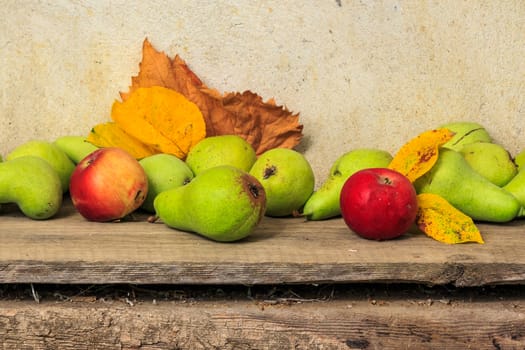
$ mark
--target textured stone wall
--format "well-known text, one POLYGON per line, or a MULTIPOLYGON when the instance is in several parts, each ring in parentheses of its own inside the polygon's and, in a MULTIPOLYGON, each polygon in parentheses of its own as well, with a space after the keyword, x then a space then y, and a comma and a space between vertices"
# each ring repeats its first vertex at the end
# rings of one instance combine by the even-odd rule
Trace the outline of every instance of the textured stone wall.
POLYGON ((200 1, 190 0, 168 1, 93 1, 19 1, 9 0, 2 3, 0 30, 0 154, 4 155, 18 144, 34 138, 51 140, 63 134, 86 134, 94 124, 108 120, 111 104, 130 83, 131 76, 137 74, 143 40, 147 37, 155 47, 171 56, 179 54, 206 84, 221 91, 253 90, 266 99, 274 97, 278 103, 300 113, 305 136, 299 150, 304 151, 315 170, 318 182, 324 180, 331 162, 343 152, 359 147, 378 147, 394 153, 405 141, 424 130, 448 121, 471 120, 484 124, 495 139, 514 153, 525 146, 523 122, 525 110, 525 2, 516 0, 502 1, 346 1, 200 1))

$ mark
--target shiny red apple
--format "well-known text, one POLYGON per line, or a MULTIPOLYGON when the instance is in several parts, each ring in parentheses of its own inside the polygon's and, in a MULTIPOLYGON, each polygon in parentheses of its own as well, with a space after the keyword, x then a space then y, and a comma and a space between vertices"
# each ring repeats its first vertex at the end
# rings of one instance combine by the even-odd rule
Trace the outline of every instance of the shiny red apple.
POLYGON ((375 240, 384 240, 396 238, 404 234, 415 221, 418 209, 417 195, 413 185, 405 176, 396 171, 386 168, 371 168, 361 170, 355 173, 346 180, 341 191, 340 198, 341 213, 345 222, 352 231, 365 238, 375 240))
POLYGON ((148 189, 147 175, 138 161, 127 152, 119 148, 109 147, 99 149, 91 153, 79 162, 71 175, 69 191, 74 206, 82 216, 91 221, 106 222, 121 219, 141 206, 146 197, 148 189))

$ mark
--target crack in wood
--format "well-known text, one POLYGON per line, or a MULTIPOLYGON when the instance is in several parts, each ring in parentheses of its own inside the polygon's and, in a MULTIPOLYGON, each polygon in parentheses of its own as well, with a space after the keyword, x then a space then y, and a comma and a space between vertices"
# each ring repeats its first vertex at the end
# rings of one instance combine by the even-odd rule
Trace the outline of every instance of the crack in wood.
POLYGON ((343 343, 350 348, 355 349, 366 349, 370 346, 370 342, 368 340, 364 339, 348 339, 343 343))

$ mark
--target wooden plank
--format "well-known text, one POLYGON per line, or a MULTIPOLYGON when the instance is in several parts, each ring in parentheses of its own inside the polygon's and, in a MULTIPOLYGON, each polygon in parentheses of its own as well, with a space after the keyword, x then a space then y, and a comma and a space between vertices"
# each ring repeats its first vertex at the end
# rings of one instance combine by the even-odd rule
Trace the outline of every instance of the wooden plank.
POLYGON ((196 235, 171 229, 161 223, 148 223, 145 215, 138 215, 135 221, 112 223, 98 223, 88 222, 75 212, 70 203, 66 203, 58 218, 45 221, 34 221, 21 216, 16 210, 5 210, 0 219, 0 283, 125 283, 148 284, 248 284, 350 282, 415 282, 429 284, 454 284, 458 286, 477 286, 489 284, 525 283, 525 256, 524 223, 519 221, 506 225, 479 224, 486 244, 446 245, 414 232, 400 239, 386 242, 378 242, 362 239, 350 232, 341 219, 307 223, 303 218, 265 218, 252 236, 242 242, 232 243, 216 243, 196 235))
POLYGON ((250 300, 246 298, 164 300, 116 300, 73 298, 67 301, 44 300, 39 304, 29 300, 13 301, 0 300, 0 349, 92 349, 193 349, 323 349, 332 350, 346 349, 523 349, 525 345, 525 321, 523 300, 494 294, 491 299, 459 293, 444 298, 438 293, 415 295, 411 292, 382 292, 378 289, 374 296, 359 288, 351 296, 346 295, 329 300, 303 299, 291 301, 267 300, 250 300))

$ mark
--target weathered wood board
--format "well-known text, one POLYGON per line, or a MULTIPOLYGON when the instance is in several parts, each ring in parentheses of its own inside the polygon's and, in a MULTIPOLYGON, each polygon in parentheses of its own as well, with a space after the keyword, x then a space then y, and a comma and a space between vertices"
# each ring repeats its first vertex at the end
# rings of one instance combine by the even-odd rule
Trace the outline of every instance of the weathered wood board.
POLYGON ((31 300, 0 301, 0 348, 12 350, 23 349, 105 349, 157 349, 270 349, 324 349, 328 350, 371 349, 523 349, 525 345, 525 303, 516 295, 487 291, 487 297, 463 292, 443 293, 432 288, 421 294, 414 285, 407 285, 406 289, 368 291, 362 288, 349 286, 348 294, 339 289, 331 299, 250 299, 240 296, 230 299, 226 293, 223 299, 194 299, 168 300, 154 299, 126 300, 79 297, 62 300, 47 299, 38 304, 31 300))
POLYGON ((260 225, 248 239, 235 243, 217 243, 193 234, 173 230, 161 223, 148 223, 145 215, 138 215, 136 220, 116 223, 95 223, 85 221, 67 201, 57 218, 45 221, 33 221, 8 208, 0 215, 0 283, 54 283, 65 284, 88 283, 181 284, 261 284, 294 283, 412 282, 428 284, 453 284, 457 286, 479 286, 489 284, 525 284, 525 224, 520 220, 507 225, 479 225, 486 244, 447 245, 415 232, 393 241, 378 242, 362 239, 351 232, 340 218, 318 222, 307 222, 302 218, 264 218, 260 225))

